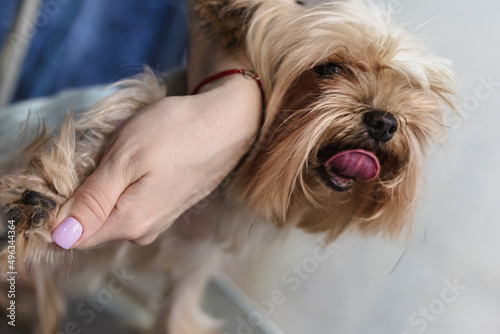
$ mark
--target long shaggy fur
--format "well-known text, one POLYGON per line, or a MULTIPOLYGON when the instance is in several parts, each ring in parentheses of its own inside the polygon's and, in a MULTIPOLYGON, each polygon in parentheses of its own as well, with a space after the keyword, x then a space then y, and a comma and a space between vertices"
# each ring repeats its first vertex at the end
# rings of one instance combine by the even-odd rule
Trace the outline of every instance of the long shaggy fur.
MULTIPOLYGON (((167 292, 155 331, 173 334, 214 333, 216 325, 199 310, 199 300, 207 281, 222 256, 248 242, 249 231, 256 225, 253 237, 259 242, 267 225, 281 231, 296 227, 310 233, 322 233, 331 241, 346 229, 395 237, 411 225, 422 184, 425 153, 428 146, 444 137, 446 112, 454 111, 454 78, 447 61, 433 55, 392 23, 388 13, 375 6, 358 1, 335 2, 307 8, 286 0, 192 0, 191 5, 209 36, 216 36, 226 48, 244 50, 262 80, 266 101, 264 124, 259 139, 239 167, 220 189, 216 200, 227 212, 226 218, 209 225, 209 232, 195 237, 182 218, 150 246, 142 248, 113 242, 98 251, 108 255, 120 249, 131 256, 120 256, 120 266, 141 267, 147 257, 149 266, 165 273, 170 279, 171 286, 167 292), (370 182, 354 182, 352 188, 344 192, 335 191, 317 172, 329 157, 340 151, 362 149, 376 155, 382 165, 378 177, 370 182), (363 122, 364 115, 374 109, 394 115, 400 128, 389 142, 374 141, 363 122), (324 76, 317 70, 326 64, 336 64, 339 73, 324 76)), ((121 90, 100 102, 75 122, 70 114, 63 124, 59 135, 44 130, 24 154, 31 162, 23 169, 0 177, 0 199, 7 217, 18 219, 16 240, 18 264, 35 272, 48 262, 54 269, 67 260, 67 253, 52 244, 50 226, 59 208, 95 169, 107 141, 122 122, 134 113, 165 97, 165 88, 149 70, 143 76, 118 83, 121 90)), ((38 292, 40 333, 53 333, 58 322, 50 314, 61 313, 60 298, 47 278, 26 283, 38 292)), ((5 274, 7 249, 0 256, 5 274)))
POLYGON ((449 62, 433 55, 401 30, 392 26, 389 14, 373 5, 364 6, 360 1, 328 3, 309 9, 285 1, 270 0, 260 2, 248 27, 247 50, 256 71, 263 79, 265 93, 268 98, 264 128, 265 135, 258 144, 259 154, 254 160, 246 164, 239 176, 240 186, 237 196, 254 210, 279 226, 293 223, 309 232, 327 232, 332 239, 347 228, 352 227, 367 232, 397 235, 411 222, 421 187, 423 165, 426 147, 444 135, 444 112, 454 109, 454 76, 448 68, 449 62), (334 194, 317 180, 315 173, 318 151, 327 144, 342 148, 365 148, 386 159, 378 182, 370 184, 358 184, 348 193, 334 194), (381 110, 392 113, 399 120, 400 130, 393 140, 386 144, 371 143, 362 122, 363 113, 370 110, 381 110), (348 74, 331 80, 314 77, 311 73, 315 67, 326 62, 341 63, 348 74), (293 157, 285 162, 282 155, 293 157))

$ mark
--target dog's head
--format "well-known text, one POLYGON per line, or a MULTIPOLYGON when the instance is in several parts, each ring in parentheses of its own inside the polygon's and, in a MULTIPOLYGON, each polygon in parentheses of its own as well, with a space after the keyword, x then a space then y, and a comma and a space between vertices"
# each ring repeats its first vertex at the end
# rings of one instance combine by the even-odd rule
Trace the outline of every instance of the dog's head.
POLYGON ((244 200, 254 210, 280 226, 295 225, 309 232, 325 232, 333 238, 350 226, 362 231, 395 235, 411 222, 421 186, 425 150, 445 133, 445 111, 454 109, 453 87, 457 81, 448 68, 448 62, 429 53, 401 30, 391 25, 388 14, 380 9, 363 5, 359 2, 341 2, 306 8, 283 1, 263 1, 255 12, 248 29, 247 50, 257 72, 262 78, 267 101, 262 135, 240 174, 244 189, 240 189, 244 200))

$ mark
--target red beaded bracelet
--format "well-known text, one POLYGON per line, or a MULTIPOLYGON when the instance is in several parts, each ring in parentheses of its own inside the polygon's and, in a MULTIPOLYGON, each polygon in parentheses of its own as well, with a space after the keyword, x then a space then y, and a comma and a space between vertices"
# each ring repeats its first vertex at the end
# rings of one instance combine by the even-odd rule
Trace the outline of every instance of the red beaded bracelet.
POLYGON ((233 69, 229 70, 223 71, 207 78, 197 85, 192 94, 195 95, 206 85, 223 77, 235 74, 242 74, 246 78, 255 80, 258 85, 262 95, 264 101, 264 94, 262 84, 259 76, 253 72, 249 70, 243 69, 233 69))

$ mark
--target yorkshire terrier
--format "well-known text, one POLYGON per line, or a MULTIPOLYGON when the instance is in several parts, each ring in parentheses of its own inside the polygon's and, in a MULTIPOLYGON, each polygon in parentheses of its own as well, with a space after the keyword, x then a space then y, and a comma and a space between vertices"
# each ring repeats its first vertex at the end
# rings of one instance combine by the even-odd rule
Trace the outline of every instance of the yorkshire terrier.
MULTIPOLYGON (((402 30, 392 25, 387 11, 361 1, 340 1, 309 7, 287 0, 191 0, 190 5, 202 24, 204 32, 230 50, 246 52, 255 72, 260 76, 265 100, 264 120, 258 140, 236 169, 219 189, 219 198, 229 210, 238 213, 217 223, 213 231, 200 237, 190 237, 182 218, 150 246, 138 247, 126 242, 105 245, 96 251, 109 257, 120 248, 130 252, 130 256, 121 256, 121 266, 139 267, 144 264, 165 273, 171 279, 154 330, 160 333, 181 334, 217 333, 217 324, 201 311, 199 303, 208 279, 222 256, 247 243, 248 229, 271 226, 279 232, 294 226, 309 233, 323 234, 329 242, 348 230, 374 235, 396 236, 410 229, 422 185, 424 161, 428 147, 443 137, 447 114, 456 111, 454 88, 456 81, 447 61, 432 54, 402 30), (254 224, 254 219, 235 219, 239 215, 248 215, 266 223, 254 224)), ((87 253, 64 251, 53 243, 50 228, 60 207, 95 169, 108 140, 122 121, 143 108, 165 97, 165 87, 149 70, 140 77, 119 82, 120 91, 102 100, 76 120, 70 115, 66 118, 58 135, 44 129, 21 158, 25 166, 0 176, 0 201, 4 210, 2 270, 5 279, 9 268, 9 242, 16 247, 16 266, 25 268, 31 273, 25 280, 37 297, 37 303, 26 308, 26 314, 38 310, 38 332, 55 334, 58 319, 64 309, 59 290, 62 263, 73 261, 68 257, 86 257, 87 253), (7 232, 15 229, 15 242, 7 232)))

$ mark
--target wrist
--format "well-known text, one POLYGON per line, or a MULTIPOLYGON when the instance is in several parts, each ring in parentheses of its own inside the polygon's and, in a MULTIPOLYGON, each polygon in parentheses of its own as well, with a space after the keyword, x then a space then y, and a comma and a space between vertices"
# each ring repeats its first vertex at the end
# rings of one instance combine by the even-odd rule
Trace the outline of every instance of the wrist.
POLYGON ((262 94, 258 84, 254 80, 246 78, 242 75, 237 74, 221 78, 208 84, 200 90, 200 95, 206 96, 207 99, 214 101, 223 117, 228 121, 236 122, 240 126, 249 129, 253 128, 259 124, 262 112, 262 94))
POLYGON ((207 37, 199 28, 196 24, 193 24, 190 36, 190 41, 188 59, 188 89, 189 93, 193 92, 194 88, 205 79, 217 73, 227 70, 237 68, 244 68, 252 71, 251 64, 246 55, 245 50, 227 50, 222 47, 218 40, 207 37))
POLYGON ((236 69, 231 69, 219 72, 207 78, 197 85, 192 94, 192 95, 196 95, 201 92, 210 90, 210 87, 207 88, 208 85, 224 78, 228 76, 237 75, 242 75, 246 79, 255 81, 261 93, 263 100, 265 100, 264 95, 263 89, 260 77, 252 71, 244 68, 234 68, 236 69))
MULTIPOLYGON (((225 71, 236 69, 243 69, 253 71, 253 68, 249 61, 247 61, 246 56, 237 53, 233 54, 227 54, 223 51, 218 50, 214 50, 214 54, 207 58, 203 59, 203 61, 199 60, 193 60, 188 67, 188 92, 191 93, 194 91, 195 87, 208 78, 225 71)), ((206 91, 209 89, 205 89, 202 91, 206 91)))
POLYGON ((199 107, 199 111, 205 121, 206 130, 212 133, 213 142, 216 147, 233 150, 236 155, 245 153, 252 145, 257 135, 260 125, 262 114, 262 101, 261 92, 258 86, 254 80, 249 80, 241 75, 233 75, 219 79, 206 87, 206 92, 191 97, 199 107))

